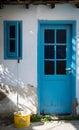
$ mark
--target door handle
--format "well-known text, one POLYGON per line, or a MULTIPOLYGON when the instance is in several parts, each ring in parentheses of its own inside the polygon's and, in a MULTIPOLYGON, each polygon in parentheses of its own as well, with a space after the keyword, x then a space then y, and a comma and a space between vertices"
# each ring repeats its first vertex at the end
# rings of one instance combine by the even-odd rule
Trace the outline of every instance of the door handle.
POLYGON ((70 68, 65 68, 66 72, 67 70, 69 74, 72 73, 72 69, 70 68))
POLYGON ((73 70, 70 68, 65 68, 65 70, 69 71, 73 70))

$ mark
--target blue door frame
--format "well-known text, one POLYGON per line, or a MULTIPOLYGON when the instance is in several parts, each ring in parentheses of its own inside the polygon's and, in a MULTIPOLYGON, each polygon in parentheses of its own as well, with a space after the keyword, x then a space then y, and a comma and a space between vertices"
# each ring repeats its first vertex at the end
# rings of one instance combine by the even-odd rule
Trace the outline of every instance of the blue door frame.
MULTIPOLYGON (((38 21, 38 22, 38 60, 37 58, 38 62, 38 67, 37 65, 38 69, 38 72, 37 70, 38 74, 38 114, 42 113, 41 112, 41 109, 44 102, 42 100, 46 100, 44 99, 46 98, 47 101, 47 99, 46 94, 44 94, 45 98, 43 99, 42 99, 42 94, 44 93, 41 93, 43 89, 42 86, 43 82, 42 84, 43 78, 42 79, 43 72, 42 74, 41 69, 43 66, 42 67, 43 62, 41 60, 42 56, 41 53, 40 53, 43 48, 42 44, 41 43, 42 39, 43 41, 41 34, 42 36, 41 29, 43 26, 49 26, 47 25, 52 26, 56 25, 55 26, 57 25, 60 26, 64 25, 62 26, 67 26, 67 25, 71 26, 71 36, 72 40, 71 45, 71 56, 72 54, 71 59, 71 66, 72 70, 71 81, 70 80, 72 88, 71 93, 71 98, 72 96, 71 101, 71 106, 73 102, 73 101, 76 97, 76 21, 71 21, 73 20, 67 21, 60 21, 62 20, 58 21, 44 21, 42 20, 38 21), (41 100, 43 102, 41 104, 41 100)), ((53 106, 51 110, 51 108, 50 104, 49 107, 50 110, 46 110, 45 113, 45 114, 49 114, 47 113, 51 114, 56 113, 61 114, 63 113, 64 115, 64 111, 62 112, 61 110, 61 112, 56 111, 56 109, 53 111, 52 112, 53 106)), ((72 113, 72 110, 70 110, 70 113, 72 113)), ((48 83, 44 84, 44 85, 48 85, 46 84, 48 83)), ((44 90, 47 91, 49 90, 44 90)), ((51 92, 50 94, 52 94, 51 92)), ((60 109, 58 110, 60 111, 60 109)))

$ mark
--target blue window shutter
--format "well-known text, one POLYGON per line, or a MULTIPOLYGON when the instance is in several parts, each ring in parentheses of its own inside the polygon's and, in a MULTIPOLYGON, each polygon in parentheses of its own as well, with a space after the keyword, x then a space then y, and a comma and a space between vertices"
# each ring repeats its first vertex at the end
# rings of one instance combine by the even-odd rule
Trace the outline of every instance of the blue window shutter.
POLYGON ((18 54, 19 58, 22 59, 22 21, 19 21, 18 24, 19 35, 18 39, 19 37, 18 42, 18 49, 19 47, 18 51, 19 49, 18 54))
POLYGON ((8 55, 7 53, 8 57, 15 58, 19 57, 18 56, 18 23, 16 22, 8 22, 8 26, 7 24, 8 30, 7 28, 8 32, 7 36, 8 34, 7 38, 8 36, 7 45, 8 43, 7 49, 8 55), (11 26, 15 27, 15 37, 13 38, 10 37, 10 27, 13 27, 11 26), (14 46, 14 51, 12 52, 11 50, 10 52, 11 44, 16 44, 14 46), (14 43, 12 43, 12 42, 13 42, 14 43))
POLYGON ((22 21, 4 21, 4 58, 7 59, 22 59, 22 21))
POLYGON ((6 28, 5 30, 6 26, 6 22, 4 20, 4 59, 6 59, 6 50, 5 52, 6 48, 6 28))

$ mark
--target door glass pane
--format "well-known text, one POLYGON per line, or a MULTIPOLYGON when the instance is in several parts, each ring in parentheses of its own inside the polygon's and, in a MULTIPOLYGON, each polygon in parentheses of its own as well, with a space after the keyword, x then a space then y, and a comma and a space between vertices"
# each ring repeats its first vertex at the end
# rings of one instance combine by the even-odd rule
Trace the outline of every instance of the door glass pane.
POLYGON ((62 30, 56 30, 56 43, 66 43, 66 30, 64 29, 62 30))
POLYGON ((44 33, 44 42, 47 43, 54 43, 54 30, 50 29, 46 29, 44 33))
POLYGON ((45 67, 44 71, 45 75, 50 75, 54 74, 54 61, 44 61, 44 69, 45 67))
POLYGON ((15 38, 15 27, 16 26, 12 25, 10 27, 10 38, 15 38))
POLYGON ((59 59, 66 59, 66 46, 64 46, 60 45, 61 46, 57 45, 59 46, 56 46, 56 58, 59 59))
POLYGON ((15 40, 10 40, 10 52, 15 52, 15 40))
POLYGON ((66 61, 56 61, 56 74, 60 74, 61 76, 61 74, 65 75, 66 73, 66 68, 65 70, 66 66, 66 61))
POLYGON ((44 55, 45 59, 54 59, 54 46, 50 46, 52 45, 48 46, 46 44, 44 51, 45 49, 45 57, 44 55))

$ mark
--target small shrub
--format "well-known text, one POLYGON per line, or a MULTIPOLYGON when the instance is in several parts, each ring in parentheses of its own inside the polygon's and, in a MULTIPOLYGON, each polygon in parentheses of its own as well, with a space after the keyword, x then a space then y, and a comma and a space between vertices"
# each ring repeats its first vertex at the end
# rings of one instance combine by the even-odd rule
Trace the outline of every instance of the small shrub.
POLYGON ((41 117, 41 121, 46 122, 51 121, 51 119, 50 115, 45 115, 41 117))
POLYGON ((45 115, 41 116, 43 115, 39 116, 37 114, 33 114, 31 117, 31 122, 36 122, 40 121, 43 122, 47 122, 51 120, 51 117, 49 115, 45 115))
POLYGON ((38 114, 35 114, 31 115, 31 122, 36 122, 40 121, 40 116, 36 115, 38 114))

